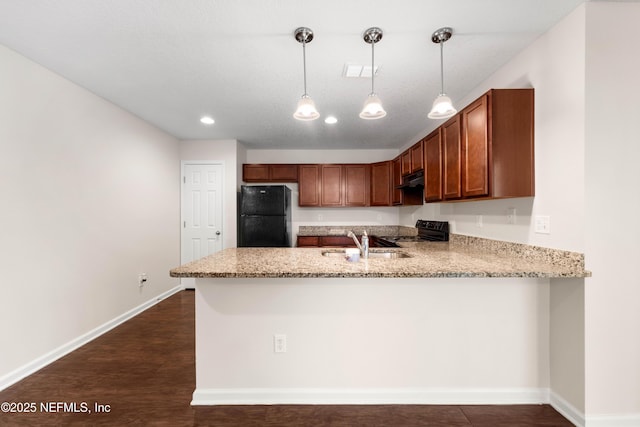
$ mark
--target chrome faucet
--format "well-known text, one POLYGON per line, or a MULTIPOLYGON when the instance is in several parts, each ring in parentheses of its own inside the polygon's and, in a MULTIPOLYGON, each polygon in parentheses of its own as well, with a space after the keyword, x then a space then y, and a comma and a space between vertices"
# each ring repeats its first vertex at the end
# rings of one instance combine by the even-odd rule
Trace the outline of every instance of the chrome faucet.
POLYGON ((351 231, 348 232, 347 237, 351 237, 354 241, 360 252, 362 258, 367 259, 369 254, 369 238, 365 229, 362 236, 362 245, 358 240, 355 234, 351 231))

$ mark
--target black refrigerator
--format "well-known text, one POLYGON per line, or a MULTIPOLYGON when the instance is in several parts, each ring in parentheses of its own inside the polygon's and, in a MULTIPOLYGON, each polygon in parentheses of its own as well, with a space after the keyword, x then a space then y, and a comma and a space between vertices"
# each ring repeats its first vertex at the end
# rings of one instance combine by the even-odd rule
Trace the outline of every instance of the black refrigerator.
POLYGON ((286 185, 253 185, 251 186, 241 186, 239 201, 238 247, 291 247, 291 191, 286 185))

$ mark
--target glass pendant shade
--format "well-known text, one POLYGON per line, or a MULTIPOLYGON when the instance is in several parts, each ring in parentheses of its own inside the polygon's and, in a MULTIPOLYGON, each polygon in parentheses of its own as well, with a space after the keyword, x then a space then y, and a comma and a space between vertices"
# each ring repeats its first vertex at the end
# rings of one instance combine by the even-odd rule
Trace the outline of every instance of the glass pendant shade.
POLYGON ((309 121, 317 119, 320 115, 316 108, 313 100, 307 95, 303 95, 301 99, 298 101, 297 108, 293 115, 295 119, 303 121, 309 121))
POLYGON ((295 119, 303 121, 311 121, 317 119, 320 115, 315 106, 314 102, 307 93, 306 64, 306 44, 311 42, 314 37, 313 31, 306 27, 298 27, 294 33, 294 38, 303 45, 303 71, 304 93, 298 102, 296 110, 293 115, 295 119))
POLYGON ((387 114, 382 105, 380 98, 373 93, 368 96, 365 102, 362 110, 359 116, 360 118, 370 120, 382 118, 387 114))
POLYGON ((449 27, 444 27, 435 31, 432 35, 432 42, 440 45, 440 65, 441 89, 440 93, 436 98, 433 103, 431 111, 428 114, 428 118, 433 119, 446 119, 454 116, 457 112, 450 98, 444 93, 444 76, 443 53, 443 46, 445 42, 451 38, 453 30, 449 27))
POLYGON ((366 99, 362 110, 359 115, 360 118, 368 120, 380 119, 386 116, 386 112, 383 107, 380 98, 375 93, 374 89, 375 73, 374 49, 375 44, 381 40, 383 33, 381 29, 377 27, 371 27, 364 32, 363 37, 365 42, 371 45, 371 92, 366 99))
POLYGON ((446 119, 451 117, 455 115, 457 111, 454 107, 450 98, 445 94, 439 94, 433 103, 432 108, 428 115, 429 119, 446 119))

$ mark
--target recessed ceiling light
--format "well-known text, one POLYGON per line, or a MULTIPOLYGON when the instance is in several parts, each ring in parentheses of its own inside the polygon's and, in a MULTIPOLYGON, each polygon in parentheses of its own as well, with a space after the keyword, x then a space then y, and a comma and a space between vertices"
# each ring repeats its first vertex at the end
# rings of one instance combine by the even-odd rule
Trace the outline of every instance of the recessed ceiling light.
POLYGON ((337 118, 333 116, 329 116, 325 118, 325 123, 330 124, 334 124, 338 122, 337 118))
POLYGON ((204 116, 200 118, 201 123, 202 123, 206 125, 211 125, 215 123, 215 120, 212 118, 208 116, 204 116))

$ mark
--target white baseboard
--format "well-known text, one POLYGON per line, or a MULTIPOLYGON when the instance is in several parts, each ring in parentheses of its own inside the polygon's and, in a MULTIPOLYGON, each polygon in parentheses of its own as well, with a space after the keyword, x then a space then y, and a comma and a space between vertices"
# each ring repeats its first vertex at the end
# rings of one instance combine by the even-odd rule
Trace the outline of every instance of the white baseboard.
POLYGON ((434 389, 430 388, 422 389, 409 388, 405 389, 305 389, 240 389, 195 389, 191 405, 265 405, 288 404, 439 404, 534 404, 549 403, 549 390, 536 388, 492 389, 434 389))
POLYGON ((587 416, 587 420, 586 427, 636 427, 640 426, 640 412, 635 414, 615 415, 603 415, 587 416))
POLYGON ((139 314, 159 302, 184 289, 182 286, 177 286, 169 290, 132 309, 125 313, 82 335, 21 367, 18 368, 0 378, 0 391, 5 389, 71 352, 139 314))
POLYGON ((585 427, 585 417, 584 413, 576 408, 571 404, 563 398, 551 390, 550 397, 550 405, 571 422, 578 427, 585 427))

